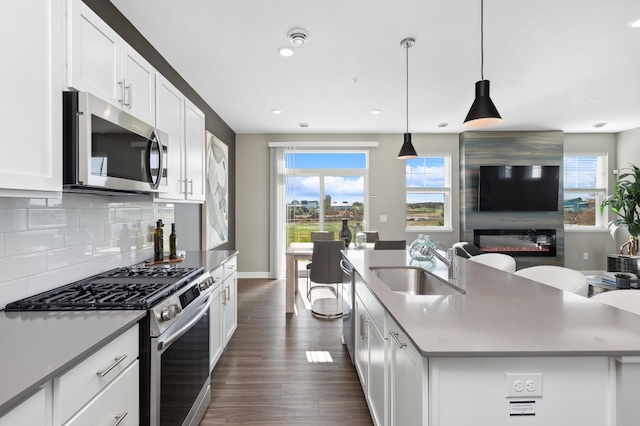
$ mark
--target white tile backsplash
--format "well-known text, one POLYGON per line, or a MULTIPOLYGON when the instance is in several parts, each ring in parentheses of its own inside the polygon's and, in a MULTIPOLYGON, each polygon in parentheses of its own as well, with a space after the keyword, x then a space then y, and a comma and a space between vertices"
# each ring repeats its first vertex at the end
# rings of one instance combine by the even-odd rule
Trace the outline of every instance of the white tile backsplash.
POLYGON ((170 203, 155 203, 145 196, 109 196, 64 193, 62 199, 34 199, 0 198, 0 308, 12 301, 66 284, 120 266, 127 266, 141 262, 153 256, 152 232, 157 220, 162 219, 165 224, 165 247, 168 247, 168 236, 171 224, 174 220, 174 205, 170 203))

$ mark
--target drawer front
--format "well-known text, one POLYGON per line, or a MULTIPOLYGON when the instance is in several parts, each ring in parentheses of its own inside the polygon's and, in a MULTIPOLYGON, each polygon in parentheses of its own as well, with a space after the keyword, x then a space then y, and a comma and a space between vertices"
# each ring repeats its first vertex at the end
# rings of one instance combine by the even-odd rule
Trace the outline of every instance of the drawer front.
POLYGON ((138 324, 119 336, 66 373, 54 379, 54 414, 58 424, 65 421, 70 417, 121 373, 138 358, 139 346, 139 337, 138 324))
POLYGON ((139 421, 139 363, 137 360, 120 375, 116 378, 88 404, 64 425, 67 426, 112 426, 116 424, 119 426, 137 426, 139 421))
POLYGON ((224 270, 224 277, 225 279, 232 274, 237 271, 237 256, 234 256, 231 258, 226 262, 225 262, 223 266, 224 270))
POLYGON ((355 285, 355 291, 368 311, 371 318, 382 335, 385 335, 385 310, 382 305, 367 286, 359 275, 356 274, 355 285))
POLYGON ((209 272, 211 276, 214 281, 214 283, 219 284, 222 282, 224 274, 224 266, 220 266, 215 269, 209 272))

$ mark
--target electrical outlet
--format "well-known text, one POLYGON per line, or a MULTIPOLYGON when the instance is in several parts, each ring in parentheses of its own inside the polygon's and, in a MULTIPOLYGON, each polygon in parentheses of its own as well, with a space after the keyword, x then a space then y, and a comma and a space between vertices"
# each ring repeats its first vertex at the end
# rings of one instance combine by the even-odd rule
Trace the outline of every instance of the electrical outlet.
POLYGON ((589 257, 588 252, 584 252, 583 254, 583 258, 584 260, 588 260, 589 257))
POLYGON ((538 373, 505 373, 505 395, 507 398, 514 397, 542 397, 542 372, 538 373))

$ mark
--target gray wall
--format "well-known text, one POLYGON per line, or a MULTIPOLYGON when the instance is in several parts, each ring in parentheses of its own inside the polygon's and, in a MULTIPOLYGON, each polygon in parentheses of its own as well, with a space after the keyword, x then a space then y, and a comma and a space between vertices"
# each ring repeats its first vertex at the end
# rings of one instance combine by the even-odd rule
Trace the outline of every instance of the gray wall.
MULTIPOLYGON (((220 117, 139 32, 118 10, 111 2, 103 0, 82 0, 94 11, 130 45, 152 64, 154 68, 166 78, 198 107, 205 113, 205 128, 229 146, 229 242, 216 248, 221 249, 234 249, 236 245, 235 238, 235 204, 236 184, 235 180, 236 136, 234 132, 220 117)), ((187 250, 199 250, 201 234, 200 205, 188 204, 176 204, 176 226, 180 229, 181 247, 187 250)))
MULTIPOLYGON (((396 159, 402 140, 401 134, 249 134, 238 134, 237 139, 237 157, 236 180, 238 187, 236 206, 236 219, 239 224, 236 235, 236 248, 244 254, 239 257, 239 272, 246 277, 267 277, 269 273, 269 242, 271 237, 269 227, 269 155, 268 142, 307 141, 379 141, 379 148, 370 150, 369 190, 370 194, 370 218, 369 229, 377 230, 387 239, 405 239, 410 242, 417 238, 417 233, 405 232, 404 162, 396 159), (388 223, 379 222, 380 215, 387 215, 388 223)), ((615 245, 606 231, 594 232, 565 232, 565 266, 581 270, 606 269, 606 253, 615 252, 615 245), (589 260, 582 259, 584 250, 589 252, 589 260)), ((447 246, 459 241, 459 175, 459 134, 413 134, 413 140, 418 152, 423 154, 447 151, 453 152, 453 164, 452 198, 454 231, 446 232, 429 232, 431 238, 447 246)), ((564 148, 566 152, 583 152, 583 148, 608 152, 611 165, 615 163, 616 136, 611 134, 564 134, 564 148)), ((629 144, 640 139, 640 130, 625 137, 629 144)), ((639 147, 634 156, 640 158, 639 147)))

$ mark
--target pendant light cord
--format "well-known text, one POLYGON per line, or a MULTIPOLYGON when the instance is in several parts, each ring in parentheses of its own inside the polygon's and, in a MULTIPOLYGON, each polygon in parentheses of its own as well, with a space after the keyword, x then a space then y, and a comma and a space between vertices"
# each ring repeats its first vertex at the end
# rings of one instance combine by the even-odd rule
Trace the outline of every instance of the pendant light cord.
POLYGON ((483 5, 484 1, 482 0, 481 1, 481 38, 480 36, 481 42, 481 80, 484 80, 483 70, 484 64, 484 22, 483 15, 484 17, 483 9, 483 5))
POLYGON ((408 41, 405 45, 406 55, 406 133, 410 133, 408 131, 409 118, 408 117, 409 93, 409 76, 408 65, 409 67, 408 58, 408 50, 410 46, 408 41))

